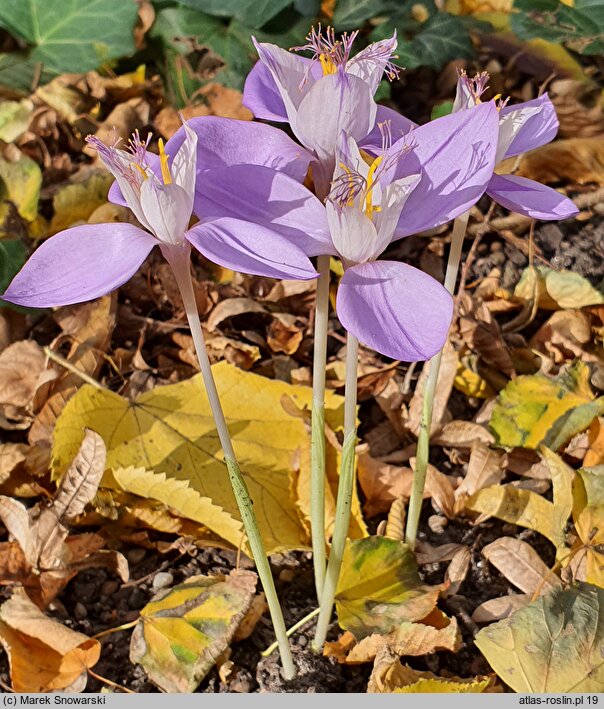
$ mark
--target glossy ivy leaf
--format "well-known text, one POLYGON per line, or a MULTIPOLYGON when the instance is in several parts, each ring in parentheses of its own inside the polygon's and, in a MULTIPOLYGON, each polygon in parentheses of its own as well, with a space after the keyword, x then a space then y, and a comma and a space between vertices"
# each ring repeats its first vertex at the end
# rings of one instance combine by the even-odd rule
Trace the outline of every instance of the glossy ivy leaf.
MULTIPOLYGON (((25 246, 18 240, 6 240, 0 240, 0 292, 4 292, 10 282, 26 261, 27 257, 27 252, 25 246)), ((9 304, 0 299, 0 307, 7 307, 9 304)))
POLYGON ((395 13, 400 12, 403 7, 409 4, 408 2, 402 2, 399 0, 337 0, 333 21, 334 26, 337 31, 351 30, 359 28, 365 21, 377 17, 389 17, 395 13))
POLYGON ((292 0, 177 0, 178 4, 215 17, 232 18, 251 28, 261 28, 281 11, 290 4, 292 0))
POLYGON ((422 66, 427 66, 439 69, 448 61, 461 58, 471 58, 474 54, 469 35, 468 19, 455 16, 448 13, 434 11, 424 23, 417 23, 410 14, 397 14, 388 21, 378 26, 370 35, 371 41, 377 41, 391 35, 396 28, 399 36, 397 65, 410 69, 422 66), (414 35, 410 41, 403 38, 408 35, 414 35))
POLYGON ((35 80, 42 84, 48 81, 52 78, 53 74, 45 68, 39 76, 39 65, 29 57, 27 52, 11 52, 9 53, 0 53, 0 86, 7 86, 14 90, 25 94, 29 94, 33 85, 35 80))
POLYGON ((57 72, 91 70, 112 59, 129 55, 135 51, 133 30, 137 17, 137 3, 120 0, 65 0, 59 3, 46 0, 3 0, 0 4, 0 26, 33 47, 28 55, 31 62, 40 62, 45 67, 57 72))
POLYGON ((130 656, 132 662, 141 664, 153 682, 166 692, 193 692, 221 654, 226 650, 240 622, 250 606, 256 587, 256 573, 234 570, 228 577, 218 576, 195 576, 187 581, 159 594, 141 610, 140 619, 132 634, 130 656))
POLYGON ((394 630, 405 621, 412 622, 424 619, 434 608, 441 587, 427 586, 420 582, 414 554, 407 545, 400 541, 379 536, 372 536, 364 539, 348 540, 345 548, 336 596, 336 608, 340 627, 353 633, 357 640, 372 634, 385 634, 394 630))
POLYGON ((500 678, 517 693, 547 692, 556 693, 585 692, 595 693, 604 691, 604 590, 584 583, 564 590, 559 587, 503 620, 488 626, 476 635, 475 643, 500 678))
POLYGON ((537 38, 556 43, 564 43, 577 52, 588 55, 604 54, 604 2, 600 0, 577 0, 572 7, 557 0, 516 0, 514 4, 515 13, 511 17, 512 31, 521 39, 537 38))

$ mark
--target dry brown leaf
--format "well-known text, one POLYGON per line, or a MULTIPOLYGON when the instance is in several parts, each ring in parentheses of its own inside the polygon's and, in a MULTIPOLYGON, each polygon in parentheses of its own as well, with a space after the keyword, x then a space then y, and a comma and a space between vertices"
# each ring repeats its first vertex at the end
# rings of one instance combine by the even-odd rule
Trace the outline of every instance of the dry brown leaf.
POLYGON ((491 365, 511 379, 515 374, 515 369, 506 344, 503 338, 499 324, 485 305, 481 304, 474 308, 472 312, 460 318, 459 327, 461 336, 470 349, 479 355, 484 362, 491 365))
POLYGON ((395 499, 389 511, 384 532, 384 536, 402 541, 404 540, 405 532, 406 504, 405 498, 401 496, 395 499))
MULTIPOLYGON (((583 460, 583 467, 590 467, 600 465, 604 463, 604 417, 599 417, 593 421, 589 429, 588 434, 589 447, 583 460)), ((0 457, 1 460, 1 452, 0 457)))
POLYGON ((252 633, 261 618, 268 609, 268 605, 264 593, 260 593, 253 598, 250 606, 240 623, 232 638, 232 642, 238 642, 247 639, 252 633))
MULTIPOLYGON (((104 355, 109 346, 116 321, 116 292, 95 301, 59 309, 54 316, 63 332, 50 346, 54 349, 67 339, 72 343, 66 358, 74 367, 90 377, 95 378, 105 361, 104 355)), ((50 390, 45 393, 45 400, 36 402, 40 409, 29 432, 29 442, 46 446, 50 444, 56 420, 67 401, 84 382, 78 375, 62 369, 59 379, 51 384, 50 390)))
POLYGON ((285 313, 275 313, 267 331, 267 343, 273 352, 282 352, 289 355, 293 354, 298 350, 303 338, 303 327, 296 325, 297 318, 293 315, 285 313))
POLYGON ((0 445, 0 485, 6 482, 13 471, 22 465, 26 459, 25 453, 28 447, 23 444, 6 443, 0 445))
POLYGON ((246 107, 242 105, 243 97, 241 93, 235 89, 226 87, 220 84, 212 83, 203 87, 200 92, 204 97, 209 107, 210 111, 213 115, 241 120, 253 120, 253 113, 246 107))
MULTIPOLYGON (((95 134, 103 143, 113 145, 119 139, 127 143, 133 132, 142 129, 149 123, 150 113, 150 105, 143 97, 135 97, 116 105, 99 127, 95 134)), ((98 159, 97 153, 91 147, 87 147, 82 151, 94 159, 98 159)))
POLYGON ((580 310, 560 310, 553 313, 551 317, 542 325, 530 341, 531 346, 552 358, 555 363, 559 365, 576 358, 581 358, 585 361, 592 361, 598 359, 597 355, 590 354, 586 351, 592 339, 592 330, 590 317, 584 312, 580 310))
POLYGON ((213 332, 227 319, 240 315, 250 313, 267 313, 266 307, 251 298, 240 297, 242 298, 229 298, 224 300, 217 304, 208 317, 206 323, 206 327, 209 332, 213 332))
POLYGON ((43 614, 27 597, 24 592, 18 591, 0 607, 0 640, 9 658, 12 687, 15 692, 36 692, 66 690, 80 692, 84 690, 87 680, 87 670, 95 665, 99 659, 101 646, 98 641, 71 630, 43 614))
POLYGON ((36 342, 30 340, 17 342, 7 347, 0 355, 0 428, 11 429, 19 429, 28 428, 33 418, 32 411, 33 399, 46 365, 46 358, 42 349, 36 342))
POLYGON ((455 500, 454 507, 455 514, 459 514, 463 509, 466 499, 481 489, 490 485, 498 484, 503 478, 505 470, 503 466, 504 455, 502 451, 489 448, 486 444, 479 442, 472 446, 467 472, 464 478, 454 493, 455 500))
POLYGON ((604 101, 601 89, 591 82, 569 78, 553 81, 548 88, 548 93, 556 109, 556 113, 560 123, 559 136, 563 138, 590 137, 604 134, 604 101))
POLYGON ((444 593, 445 597, 457 594, 459 589, 466 577, 470 567, 471 557, 471 553, 470 549, 464 546, 455 553, 445 573, 445 583, 449 584, 444 593))
POLYGON ((356 664, 373 661, 376 656, 386 646, 399 656, 419 656, 442 650, 457 651, 461 643, 461 635, 455 618, 451 618, 449 625, 440 629, 420 623, 403 622, 395 631, 386 635, 371 635, 363 639, 351 649, 345 660, 346 664, 356 664))
POLYGON ((502 537, 489 544, 482 549, 482 553, 488 560, 496 568, 514 585, 525 593, 532 595, 538 592, 540 595, 551 590, 562 583, 560 579, 553 573, 529 544, 519 539, 511 537, 502 537))
POLYGON ((420 540, 417 544, 416 553, 417 563, 420 565, 443 562, 452 560, 459 551, 466 548, 465 545, 457 543, 448 543, 435 547, 426 542, 420 540))
POLYGON ((368 518, 388 511, 395 500, 400 497, 409 498, 413 475, 411 468, 392 466, 372 457, 367 452, 358 456, 357 468, 358 480, 366 499, 363 509, 368 518))
POLYGON ((488 445, 495 443, 494 437, 486 427, 475 422, 458 420, 445 424, 439 432, 432 437, 431 443, 435 445, 448 446, 459 448, 471 448, 477 443, 481 442, 488 445))
MULTIPOLYGON (((587 138, 573 138, 558 140, 525 153, 521 158, 515 175, 531 179, 547 184, 560 182, 564 183, 573 182, 579 184, 595 183, 600 185, 604 184, 604 142, 601 136, 587 138)), ((517 159, 513 158, 500 164, 497 172, 507 173, 512 164, 517 159)))
MULTIPOLYGON (((450 396, 457 371, 458 355, 448 341, 443 351, 434 401, 431 431, 433 433, 439 429, 444 421, 448 402, 450 396)), ((409 406, 409 411, 407 423, 408 429, 417 436, 421 419, 423 403, 423 393, 428 374, 430 362, 426 362, 418 379, 414 394, 409 406)))
MULTIPOLYGON (((425 496, 430 497, 447 518, 452 519, 454 516, 454 503, 455 505, 454 490, 452 484, 448 477, 439 471, 435 466, 428 464, 427 469, 425 485, 425 496)), ((410 463, 413 469, 415 469, 416 458, 411 458, 410 463)))
POLYGON ((527 605, 531 602, 531 596, 527 594, 516 594, 514 595, 508 595, 496 598, 490 599, 479 605, 474 611, 471 618, 475 623, 491 623, 508 617, 514 612, 527 605))

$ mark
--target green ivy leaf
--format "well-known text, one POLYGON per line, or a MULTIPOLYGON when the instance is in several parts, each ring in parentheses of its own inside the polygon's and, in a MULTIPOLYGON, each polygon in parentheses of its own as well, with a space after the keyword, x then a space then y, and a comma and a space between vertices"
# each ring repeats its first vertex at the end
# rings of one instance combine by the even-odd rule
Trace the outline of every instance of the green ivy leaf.
MULTIPOLYGON (((24 245, 18 240, 6 240, 0 240, 0 292, 4 292, 16 274, 21 269, 27 258, 27 252, 24 245)), ((10 305, 0 300, 0 307, 6 307, 10 305)))
MULTIPOLYGON (((13 52, 9 53, 0 53, 0 86, 6 86, 21 92, 27 96, 31 91, 34 79, 37 75, 38 65, 24 52, 13 52)), ((37 79, 41 83, 48 81, 52 78, 53 74, 45 69, 37 79)))
POLYGON ((40 62, 46 67, 57 72, 91 70, 112 59, 134 53, 135 47, 132 31, 137 17, 137 5, 131 0, 64 0, 60 3, 47 0, 3 0, 0 4, 0 26, 32 46, 28 59, 32 62, 40 62))
POLYGON ((424 66, 440 69, 445 63, 454 59, 473 57, 473 49, 469 37, 468 29, 461 18, 442 12, 432 16, 422 25, 420 30, 413 40, 399 42, 398 52, 400 56, 400 63, 409 68, 424 66))
POLYGON ((573 8, 555 0, 516 0, 513 8, 518 11, 512 16, 512 30, 521 39, 539 38, 551 42, 568 44, 570 48, 583 54, 592 55, 604 53, 604 2, 600 0, 577 0, 573 8))
POLYGON ((400 11, 401 5, 400 1, 392 0, 338 0, 334 14, 333 21, 335 29, 339 31, 359 28, 365 21, 376 17, 383 16, 389 17, 395 12, 400 11))
POLYGON ((259 28, 263 26, 283 9, 290 4, 291 0, 176 0, 179 4, 208 15, 225 18, 232 18, 251 28, 259 28))

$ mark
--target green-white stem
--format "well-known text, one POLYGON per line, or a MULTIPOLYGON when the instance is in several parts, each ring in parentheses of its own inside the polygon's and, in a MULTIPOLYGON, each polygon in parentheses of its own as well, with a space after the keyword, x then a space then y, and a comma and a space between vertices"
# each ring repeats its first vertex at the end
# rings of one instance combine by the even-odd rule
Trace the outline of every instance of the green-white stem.
MULTIPOLYGON (((405 542, 413 549, 415 548, 423 498, 429 455, 430 434, 434 401, 442 356, 442 351, 433 357, 428 364, 429 369, 423 394, 423 402, 417 446, 415 468, 408 509, 405 542)), ((451 243, 445 276, 444 286, 452 295, 454 291, 460 262, 463 243, 469 216, 469 211, 454 220, 451 243)))
POLYGON ((313 384, 311 430, 311 469, 310 492, 310 510, 314 573, 317 599, 320 600, 325 577, 326 561, 325 516, 325 421, 325 389, 329 300, 330 256, 319 256, 316 268, 320 274, 317 284, 315 307, 314 330, 313 384))
POLYGON ((358 340, 348 332, 347 338, 345 392, 344 438, 335 514, 334 530, 324 584, 320 600, 320 609, 315 636, 312 647, 315 652, 320 652, 324 644, 329 626, 350 520, 354 483, 356 431, 358 340))
POLYGON ((238 465, 226 421, 219 398, 208 355, 195 299, 190 269, 190 248, 186 245, 182 247, 167 247, 162 250, 174 273, 181 295, 206 391, 223 451, 230 480, 259 577, 265 594, 281 656, 284 677, 291 680, 296 674, 286 629, 270 566, 246 484, 238 465))

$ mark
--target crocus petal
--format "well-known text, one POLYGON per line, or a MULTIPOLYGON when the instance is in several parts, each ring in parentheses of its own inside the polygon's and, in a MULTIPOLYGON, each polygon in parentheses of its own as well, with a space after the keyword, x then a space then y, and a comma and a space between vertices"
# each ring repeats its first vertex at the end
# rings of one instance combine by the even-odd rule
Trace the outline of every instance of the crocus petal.
POLYGON ((495 162, 497 164, 501 161, 508 152, 511 145, 530 119, 536 120, 541 111, 541 106, 514 106, 512 110, 500 117, 499 126, 499 139, 495 162))
POLYGON ((269 43, 260 43, 252 38, 261 62, 266 66, 272 76, 283 103, 288 121, 296 135, 297 111, 298 107, 306 92, 311 84, 307 66, 300 61, 300 57, 277 46, 269 43))
POLYGON ((192 210, 193 198, 195 188, 197 165, 197 151, 198 137, 195 131, 186 122, 183 126, 185 133, 185 139, 180 147, 173 156, 167 153, 169 159, 172 158, 169 168, 173 181, 187 193, 190 197, 189 216, 192 210))
POLYGON ((546 93, 538 98, 524 103, 504 107, 499 114, 502 118, 509 114, 519 110, 539 108, 539 111, 529 116, 522 124, 506 151, 504 157, 511 157, 548 143, 556 136, 559 124, 555 108, 546 93))
POLYGON ((239 165, 206 171, 199 174, 194 212, 202 220, 229 217, 252 221, 281 234, 289 239, 309 256, 334 253, 329 234, 324 206, 307 188, 289 176, 266 167, 253 165, 239 165))
POLYGON ((377 153, 381 152, 382 148, 382 135, 379 125, 385 123, 389 123, 390 131, 393 141, 396 142, 402 137, 406 135, 413 129, 417 127, 415 123, 389 107, 378 104, 376 115, 375 124, 372 130, 359 142, 359 146, 370 152, 377 153))
POLYGON ((430 229, 452 219, 466 211, 477 202, 484 192, 493 172, 499 131, 498 113, 492 101, 466 111, 461 111, 434 120, 414 130, 409 137, 414 147, 399 161, 396 172, 396 179, 413 174, 421 174, 421 180, 409 197, 402 212, 396 232, 398 238, 430 229))
MULTIPOLYGON (((286 135, 285 131, 263 124, 211 116, 189 119, 188 126, 198 135, 197 154, 197 170, 240 164, 264 165, 283 172, 301 182, 305 178, 312 155, 286 135)), ((170 155, 175 155, 184 141, 185 135, 184 128, 180 128, 166 144, 166 152, 170 155)))
POLYGON ((199 173, 197 192, 195 199, 195 213, 202 221, 224 217, 231 217, 257 223, 288 238, 309 256, 333 253, 324 205, 305 187, 287 175, 260 165, 235 165, 199 173), (237 199, 232 198, 236 190, 237 199))
POLYGON ((192 213, 193 196, 177 184, 173 183, 165 185, 161 183, 155 178, 149 177, 141 187, 141 206, 150 229, 161 242, 169 244, 181 243, 192 213))
POLYGON ((407 362, 427 360, 440 351, 446 340, 453 312, 453 298, 434 278, 409 265, 391 261, 376 261, 355 266, 346 270, 338 288, 336 310, 342 325, 363 343, 384 355, 407 362))
POLYGON ((365 137, 374 126, 377 108, 370 87, 360 78, 339 70, 334 74, 326 75, 314 83, 298 107, 296 125, 290 121, 292 129, 301 142, 309 149, 315 152, 320 160, 333 159, 336 144, 342 132, 358 141, 365 137))
POLYGON ((542 184, 526 178, 510 175, 494 175, 488 185, 487 194, 499 204, 511 211, 539 220, 560 220, 576 215, 579 211, 572 201, 555 190, 542 184))
POLYGON ((186 235, 191 244, 210 260, 227 268, 249 274, 274 278, 308 280, 317 277, 317 273, 305 253, 288 239, 263 226, 231 218, 223 218, 194 226, 186 235))
MULTIPOLYGON (((109 190, 108 197, 108 201, 118 205, 127 207, 129 206, 120 188, 118 181, 116 179, 112 184, 109 190)), ((146 161, 148 166, 155 175, 161 180, 161 169, 159 156, 155 153, 147 152, 146 157, 146 161)))
POLYGON ((328 201, 326 205, 327 216, 333 244, 338 253, 346 264, 360 263, 376 257, 386 248, 389 242, 379 243, 378 234, 375 226, 369 217, 355 206, 349 206, 339 207, 328 201))
POLYGON ((346 65, 346 72, 357 76, 365 81, 370 87, 372 93, 374 95, 382 79, 384 72, 390 63, 390 60, 393 56, 397 46, 397 36, 395 31, 392 37, 372 43, 349 60, 346 65))
POLYGON ((88 301, 107 294, 127 281, 137 270, 157 242, 154 237, 133 225, 122 223, 77 226, 59 233, 42 243, 15 277, 2 297, 9 302, 28 307, 51 307, 88 301))

